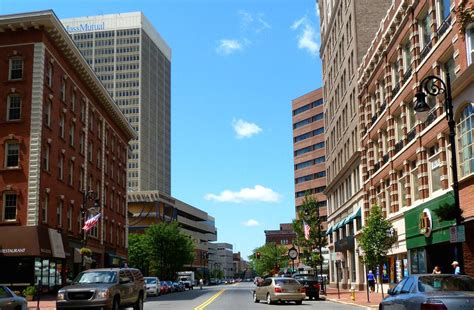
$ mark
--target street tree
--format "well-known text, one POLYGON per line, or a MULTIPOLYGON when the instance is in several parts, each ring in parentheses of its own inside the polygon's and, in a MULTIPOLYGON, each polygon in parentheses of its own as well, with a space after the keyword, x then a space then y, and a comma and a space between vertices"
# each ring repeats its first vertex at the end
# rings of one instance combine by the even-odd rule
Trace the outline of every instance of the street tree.
POLYGON ((382 276, 382 271, 380 268, 389 251, 397 240, 397 238, 391 222, 384 218, 382 210, 378 205, 374 205, 371 209, 368 217, 365 222, 363 229, 358 241, 363 252, 363 260, 367 268, 374 269, 378 269, 380 275, 382 276))
POLYGON ((257 274, 261 276, 277 274, 280 268, 286 268, 288 265, 287 247, 279 245, 273 242, 272 243, 268 243, 258 248, 254 249, 253 253, 249 258, 250 262, 250 266, 254 269, 257 274), (257 253, 259 254, 257 258, 257 253))
POLYGON ((311 267, 317 271, 318 266, 320 270, 321 275, 322 271, 323 258, 321 253, 323 247, 327 246, 327 239, 322 226, 322 220, 320 214, 320 208, 317 201, 313 196, 306 194, 302 204, 299 208, 297 214, 297 218, 293 220, 293 228, 296 234, 296 237, 293 244, 303 249, 303 255, 300 254, 300 259, 305 264, 311 267), (305 224, 306 226, 306 233, 305 230, 305 224))
POLYGON ((150 258, 149 245, 146 236, 143 234, 129 234, 128 239, 128 260, 129 266, 140 269, 145 276, 149 275, 150 262, 150 258))

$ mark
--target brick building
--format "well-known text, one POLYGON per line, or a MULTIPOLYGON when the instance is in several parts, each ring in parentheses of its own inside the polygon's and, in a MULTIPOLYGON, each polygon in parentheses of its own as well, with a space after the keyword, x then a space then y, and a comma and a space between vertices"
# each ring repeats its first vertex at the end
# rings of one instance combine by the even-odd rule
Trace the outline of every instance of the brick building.
POLYGON ((456 136, 460 185, 461 207, 464 211, 467 241, 464 245, 466 273, 474 275, 473 257, 474 233, 472 221, 474 217, 473 194, 473 179, 472 127, 470 120, 473 110, 473 25, 460 25, 454 12, 459 2, 447 0, 415 1, 393 1, 359 68, 360 130, 361 164, 364 194, 364 214, 368 214, 370 207, 375 204, 380 205, 388 219, 393 223, 398 239, 384 265, 385 282, 395 283, 409 273, 430 273, 435 265, 439 265, 444 273, 451 273, 455 246, 449 241, 449 229, 456 221, 438 217, 437 210, 447 205, 453 205, 451 161, 448 124, 445 116, 444 95, 426 98, 431 109, 426 116, 415 113, 413 107, 416 102, 415 95, 422 80, 427 76, 434 75, 446 81, 448 72, 451 79, 457 132, 456 136), (428 217, 428 222, 419 219, 428 217))
MULTIPOLYGON (((292 223, 281 223, 278 230, 264 230, 265 236, 265 244, 275 243, 277 245, 285 246, 288 250, 294 246, 293 244, 296 237, 296 233, 294 232, 292 223)), ((300 266, 301 262, 299 257, 294 261, 295 265, 295 269, 300 266)), ((293 261, 289 260, 289 266, 292 266, 292 262, 293 261)), ((298 249, 298 253, 302 253, 302 249, 298 249)))
POLYGON ((0 111, 0 135, 1 139, 0 156, 4 158, 0 174, 0 263, 2 267, 0 282, 16 286, 26 285, 41 280, 46 290, 61 286, 66 277, 71 278, 81 267, 81 257, 79 250, 82 246, 82 211, 88 216, 101 212, 102 216, 97 226, 88 233, 87 245, 92 251, 92 257, 84 261, 89 266, 109 266, 119 262, 127 257, 127 219, 126 168, 129 140, 135 137, 135 133, 93 72, 52 10, 39 12, 0 16, 0 81, 0 98, 6 104, 0 111), (96 195, 96 202, 92 201, 83 193, 93 191, 96 195))

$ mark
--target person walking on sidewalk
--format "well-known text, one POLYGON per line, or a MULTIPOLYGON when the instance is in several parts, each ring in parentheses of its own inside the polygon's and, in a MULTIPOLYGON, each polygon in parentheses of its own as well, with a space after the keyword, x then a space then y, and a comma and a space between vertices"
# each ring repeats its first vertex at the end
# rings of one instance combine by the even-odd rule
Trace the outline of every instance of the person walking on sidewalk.
POLYGON ((453 261, 451 265, 453 266, 454 270, 454 274, 456 275, 460 275, 461 273, 460 267, 458 262, 457 261, 453 261))
POLYGON ((367 276, 368 284, 371 292, 374 292, 375 290, 375 277, 372 271, 373 270, 369 270, 369 272, 367 276))

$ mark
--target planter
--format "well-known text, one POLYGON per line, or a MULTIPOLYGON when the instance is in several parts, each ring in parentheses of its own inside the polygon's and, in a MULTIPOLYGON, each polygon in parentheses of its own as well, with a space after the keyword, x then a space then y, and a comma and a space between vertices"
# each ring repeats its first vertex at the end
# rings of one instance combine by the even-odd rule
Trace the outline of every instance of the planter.
POLYGON ((29 295, 24 297, 26 298, 25 299, 28 301, 33 301, 33 296, 29 295))

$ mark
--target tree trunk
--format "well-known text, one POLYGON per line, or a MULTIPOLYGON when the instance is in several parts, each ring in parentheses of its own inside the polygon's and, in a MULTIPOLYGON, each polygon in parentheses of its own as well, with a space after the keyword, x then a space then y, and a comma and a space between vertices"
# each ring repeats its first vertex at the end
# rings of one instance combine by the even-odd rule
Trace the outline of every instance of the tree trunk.
POLYGON ((383 283, 383 268, 380 268, 383 266, 381 265, 378 266, 379 270, 379 275, 381 279, 380 282, 382 295, 382 299, 384 298, 383 283))

